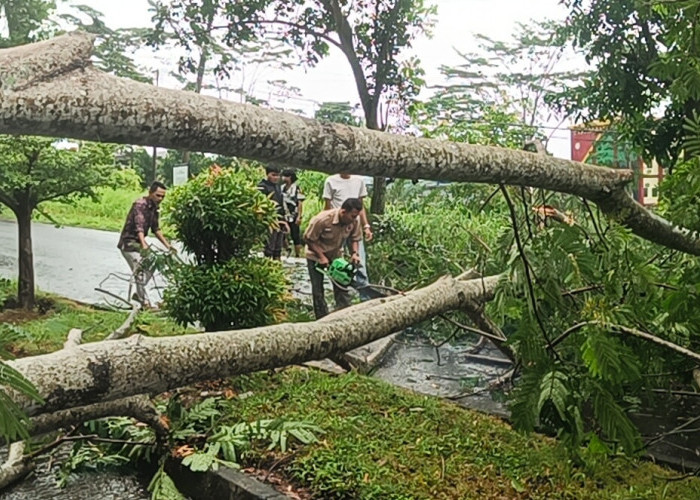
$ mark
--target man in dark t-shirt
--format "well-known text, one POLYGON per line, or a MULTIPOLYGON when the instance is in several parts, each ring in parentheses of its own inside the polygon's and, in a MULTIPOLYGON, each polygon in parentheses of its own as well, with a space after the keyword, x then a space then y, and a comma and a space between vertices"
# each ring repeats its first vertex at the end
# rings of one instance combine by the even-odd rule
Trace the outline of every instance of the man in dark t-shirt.
POLYGON ((288 226, 285 220, 285 216, 283 204, 283 196, 281 188, 279 184, 280 172, 279 168, 270 166, 266 168, 266 178, 259 182, 257 186, 260 191, 275 202, 277 206, 278 219, 279 229, 272 230, 264 249, 264 256, 277 260, 281 260, 281 255, 284 237, 284 232, 288 231, 288 226))

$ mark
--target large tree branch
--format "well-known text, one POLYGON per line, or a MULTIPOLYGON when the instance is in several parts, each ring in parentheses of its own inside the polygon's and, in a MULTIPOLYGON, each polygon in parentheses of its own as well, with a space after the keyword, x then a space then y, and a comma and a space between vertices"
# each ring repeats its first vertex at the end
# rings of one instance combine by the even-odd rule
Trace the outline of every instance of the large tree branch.
POLYGON ((18 205, 14 199, 8 195, 0 191, 0 203, 4 204, 14 212, 18 211, 18 205))
MULTIPOLYGON (((372 175, 457 181, 531 185, 587 197, 604 196, 626 184, 632 177, 631 171, 607 169, 500 148, 470 145, 400 136, 337 124, 324 124, 299 116, 221 100, 184 91, 165 89, 106 74, 91 68, 85 68, 56 79, 46 79, 21 92, 4 84, 0 93, 0 132, 67 136, 83 139, 195 150, 283 163, 333 173, 344 171, 372 175)), ((18 49, 0 50, 0 81, 5 81, 6 73, 19 71, 6 66, 7 55, 18 49)), ((69 58, 65 50, 55 51, 55 56, 65 58, 65 67, 74 67, 85 51, 78 51, 69 58)), ((75 33, 55 39, 70 41, 80 39, 89 46, 92 42, 88 34, 75 33)), ((55 47, 36 44, 36 50, 49 50, 55 47)))
POLYGON ((87 421, 108 417, 125 416, 133 418, 152 427, 160 439, 164 438, 167 434, 168 430, 155 407, 147 395, 136 395, 115 400, 77 407, 40 415, 32 418, 29 430, 30 435, 35 436, 60 429, 82 424, 87 421))
POLYGON ((45 403, 39 404, 17 393, 11 393, 12 397, 30 416, 145 393, 156 393, 197 382, 325 358, 348 351, 446 311, 464 307, 468 301, 491 300, 499 278, 495 277, 466 281, 445 277, 430 286, 391 300, 375 299, 369 309, 362 304, 353 307, 353 312, 328 321, 296 324, 284 324, 238 331, 210 333, 148 339, 139 335, 122 340, 97 342, 66 349, 49 354, 15 360, 7 362, 36 386, 45 403))
POLYGON ((632 178, 632 171, 597 167, 520 151, 393 135, 377 131, 319 122, 298 116, 225 101, 189 92, 165 89, 105 74, 87 65, 93 39, 85 33, 72 33, 47 42, 0 51, 0 133, 45 135, 211 152, 279 163, 331 173, 345 172, 368 175, 531 186, 575 195, 594 201, 608 214, 649 240, 685 252, 700 255, 700 241, 695 234, 687 234, 635 203, 622 189, 632 178))

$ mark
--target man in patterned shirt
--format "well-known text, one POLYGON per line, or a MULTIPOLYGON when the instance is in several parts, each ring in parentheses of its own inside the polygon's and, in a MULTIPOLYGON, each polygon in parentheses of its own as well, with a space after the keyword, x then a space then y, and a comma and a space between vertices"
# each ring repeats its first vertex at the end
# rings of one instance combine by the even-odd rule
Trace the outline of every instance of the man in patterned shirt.
POLYGON ((161 182, 155 181, 150 187, 148 195, 135 201, 128 214, 117 245, 133 273, 136 285, 136 299, 146 306, 150 305, 145 287, 152 276, 151 272, 140 267, 144 251, 148 250, 149 246, 145 238, 150 230, 168 250, 174 250, 160 230, 158 208, 165 196, 166 188, 161 182))

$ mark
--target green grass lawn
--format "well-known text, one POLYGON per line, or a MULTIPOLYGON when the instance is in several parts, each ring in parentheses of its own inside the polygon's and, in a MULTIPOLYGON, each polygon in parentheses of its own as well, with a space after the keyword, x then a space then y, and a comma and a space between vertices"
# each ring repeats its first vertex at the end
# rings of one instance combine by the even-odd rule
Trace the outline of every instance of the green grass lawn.
MULTIPOLYGON (((47 309, 46 313, 26 312, 19 310, 0 310, 0 324, 10 330, 12 340, 5 347, 16 356, 29 356, 51 352, 62 348, 70 329, 77 328, 83 330, 83 343, 102 340, 124 322, 128 315, 128 311, 115 311, 101 310, 63 298, 48 294, 38 293, 38 301, 43 309, 47 309)), ((149 311, 142 311, 138 316, 132 328, 132 332, 150 336, 158 336, 177 335, 193 331, 180 326, 160 313, 149 311)), ((16 284, 9 280, 0 280, 0 297, 12 296, 16 289, 16 284)))
POLYGON ((291 369, 274 375, 261 374, 237 379, 238 389, 255 394, 236 403, 233 417, 236 421, 280 417, 290 420, 308 420, 326 430, 319 443, 296 448, 288 459, 262 449, 249 459, 250 464, 284 462, 284 473, 300 485, 310 488, 318 499, 454 499, 514 498, 621 499, 700 498, 700 479, 672 480, 680 475, 646 462, 618 459, 596 458, 586 466, 575 465, 555 439, 518 433, 500 419, 464 409, 436 398, 411 393, 378 380, 353 374, 336 376, 310 370, 291 369))
MULTIPOLYGON (((145 190, 135 190, 104 188, 99 188, 100 201, 95 202, 87 198, 78 200, 71 204, 52 202, 46 202, 41 204, 40 208, 61 225, 116 231, 121 231, 128 211, 134 201, 145 194, 145 190)), ((34 219, 41 222, 51 222, 37 212, 34 219)))

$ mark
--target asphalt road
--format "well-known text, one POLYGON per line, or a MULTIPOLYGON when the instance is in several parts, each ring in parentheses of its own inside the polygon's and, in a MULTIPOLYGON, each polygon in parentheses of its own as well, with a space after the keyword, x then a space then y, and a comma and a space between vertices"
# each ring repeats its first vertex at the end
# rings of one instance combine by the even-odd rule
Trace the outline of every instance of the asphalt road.
MULTIPOLYGON (((32 230, 36 287, 42 290, 62 295, 77 300, 91 303, 104 302, 105 295, 94 290, 107 277, 103 287, 125 298, 127 294, 128 284, 114 277, 108 278, 109 273, 129 273, 129 269, 120 252, 116 247, 119 235, 114 232, 69 227, 57 228, 48 224, 33 223, 32 230)), ((17 226, 15 222, 0 221, 0 276, 17 280, 18 268, 17 226)), ((151 298, 157 300, 157 294, 151 289, 151 298)))

